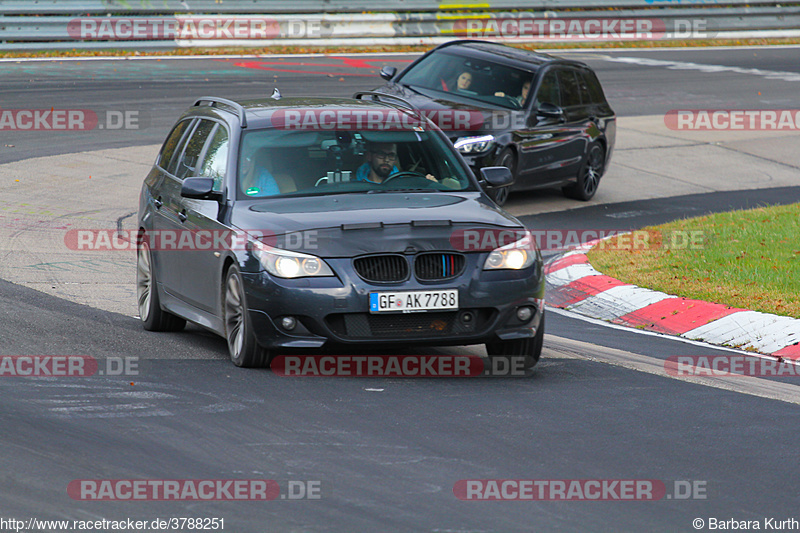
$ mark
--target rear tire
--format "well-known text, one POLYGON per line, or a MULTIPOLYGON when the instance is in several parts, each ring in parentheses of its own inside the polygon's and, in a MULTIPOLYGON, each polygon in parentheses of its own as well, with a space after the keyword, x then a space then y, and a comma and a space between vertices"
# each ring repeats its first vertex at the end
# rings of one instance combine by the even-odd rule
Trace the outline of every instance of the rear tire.
POLYGON ((602 145, 596 142, 590 144, 586 159, 577 176, 577 183, 563 188, 562 191, 567 197, 583 201, 588 201, 594 196, 598 188, 600 179, 603 175, 605 163, 605 153, 602 145))
POLYGON ((186 326, 186 320, 161 309, 158 293, 156 276, 153 268, 152 255, 147 242, 143 240, 137 247, 137 300, 139 313, 144 329, 150 331, 180 331, 186 326))
POLYGON ((524 361, 523 368, 530 369, 535 366, 540 358, 543 346, 543 339, 545 327, 545 316, 543 312, 536 334, 532 337, 503 341, 498 341, 486 344, 486 349, 490 358, 504 358, 510 360, 517 357, 525 357, 524 361))
POLYGON ((242 277, 237 265, 231 265, 226 274, 223 292, 223 316, 225 328, 225 335, 227 342, 230 359, 237 367, 258 367, 269 366, 269 352, 257 343, 246 303, 242 277))
MULTIPOLYGON (((496 166, 502 166, 508 168, 512 174, 516 180, 516 157, 512 150, 506 149, 501 152, 497 160, 496 166)), ((510 187, 500 187, 502 188, 491 189, 488 193, 494 202, 499 206, 503 206, 507 201, 510 191, 510 187)))

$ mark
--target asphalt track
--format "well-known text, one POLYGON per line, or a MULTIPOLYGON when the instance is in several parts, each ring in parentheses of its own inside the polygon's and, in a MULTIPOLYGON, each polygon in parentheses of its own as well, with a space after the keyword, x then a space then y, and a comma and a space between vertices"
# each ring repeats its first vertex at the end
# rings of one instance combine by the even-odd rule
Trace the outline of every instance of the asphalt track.
MULTIPOLYGON (((600 325, 553 312, 548 314, 544 356, 532 377, 502 379, 307 379, 280 377, 267 370, 240 371, 227 362, 223 341, 194 327, 180 334, 146 334, 133 317, 79 304, 15 284, 0 281, 0 355, 90 355, 99 359, 139 357, 139 375, 56 378, 0 378, 0 454, 0 518, 100 519, 192 517, 225 517, 225 531, 693 531, 692 519, 753 520, 799 518, 796 431, 800 398, 793 379, 757 381, 790 386, 771 394, 751 385, 699 384, 641 370, 674 355, 720 355, 728 351, 600 325), (75 479, 226 479, 273 478, 284 488, 289 480, 321 481, 319 500, 256 502, 105 502, 72 500, 65 489, 75 479), (452 493, 455 483, 467 479, 654 479, 663 481, 671 494, 674 481, 695 481, 707 489, 703 499, 664 498, 658 501, 460 501, 452 493)), ((374 73, 391 56, 363 62, 363 58, 289 58, 265 60, 107 61, 0 63, 2 108, 80 108, 136 111, 145 127, 117 131, 4 133, 0 143, 0 163, 79 151, 160 143, 180 110, 193 98, 208 94, 255 96, 270 94, 274 79, 285 94, 323 93, 342 96, 377 85, 374 73)), ((574 54, 594 66, 619 116, 651 116, 677 108, 796 108, 796 48, 720 51, 622 51, 574 54), (644 65, 621 57, 673 63, 644 65), (697 65, 714 65, 715 73, 697 65)), ((696 194, 679 191, 667 198, 607 202, 522 216, 528 227, 630 229, 683 217, 762 204, 800 202, 800 186, 696 194)), ((641 174, 642 188, 657 187, 656 177, 641 174)), ((444 353, 480 353, 480 348, 452 348, 444 353)))

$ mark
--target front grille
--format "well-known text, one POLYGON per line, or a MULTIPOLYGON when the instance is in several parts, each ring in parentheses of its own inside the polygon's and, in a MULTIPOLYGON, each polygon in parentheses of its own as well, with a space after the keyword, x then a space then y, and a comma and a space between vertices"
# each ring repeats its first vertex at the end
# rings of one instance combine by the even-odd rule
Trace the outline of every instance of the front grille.
POLYGON ((361 278, 370 282, 385 283, 405 281, 408 277, 408 261, 404 256, 392 254, 393 255, 379 255, 360 257, 355 259, 353 263, 356 271, 361 278))
POLYGON ((414 265, 415 274, 417 278, 422 281, 435 281, 444 280, 456 277, 462 273, 464 269, 466 261, 464 256, 460 254, 450 253, 426 253, 416 257, 414 265))

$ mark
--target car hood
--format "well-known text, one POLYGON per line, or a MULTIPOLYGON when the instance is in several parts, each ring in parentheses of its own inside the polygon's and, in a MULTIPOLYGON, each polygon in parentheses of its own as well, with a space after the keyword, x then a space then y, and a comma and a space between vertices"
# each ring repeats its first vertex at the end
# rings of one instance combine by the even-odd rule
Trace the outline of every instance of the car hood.
POLYGON ((459 248, 457 237, 465 230, 518 230, 524 228, 519 221, 477 192, 455 194, 451 193, 394 193, 332 195, 305 197, 283 197, 262 200, 239 206, 232 215, 232 225, 257 236, 264 235, 263 241, 272 246, 328 257, 345 257, 369 253, 387 252, 402 253, 432 250, 451 250, 459 248))

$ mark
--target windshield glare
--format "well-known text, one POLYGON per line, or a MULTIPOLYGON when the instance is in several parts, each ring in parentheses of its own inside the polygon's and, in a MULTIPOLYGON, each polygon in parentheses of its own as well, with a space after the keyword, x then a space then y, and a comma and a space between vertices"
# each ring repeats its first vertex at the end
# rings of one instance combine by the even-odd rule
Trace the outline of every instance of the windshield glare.
POLYGON ((535 73, 521 70, 484 60, 455 55, 440 51, 425 58, 405 73, 399 81, 404 85, 447 93, 513 109, 519 109, 526 104, 530 85, 535 73))
POLYGON ((286 195, 301 196, 352 192, 445 191, 474 190, 467 172, 445 140, 430 131, 289 131, 274 129, 247 131, 242 138, 237 179, 237 198, 265 198, 286 195))

